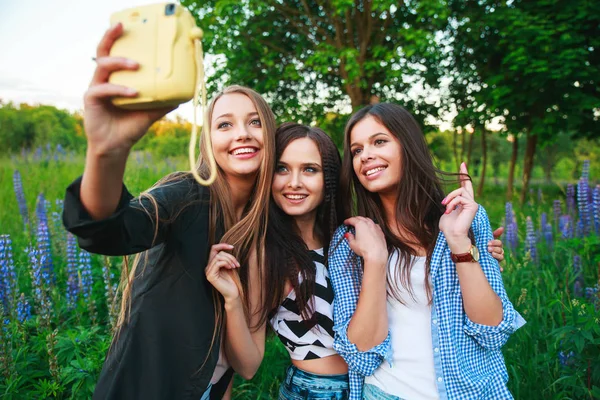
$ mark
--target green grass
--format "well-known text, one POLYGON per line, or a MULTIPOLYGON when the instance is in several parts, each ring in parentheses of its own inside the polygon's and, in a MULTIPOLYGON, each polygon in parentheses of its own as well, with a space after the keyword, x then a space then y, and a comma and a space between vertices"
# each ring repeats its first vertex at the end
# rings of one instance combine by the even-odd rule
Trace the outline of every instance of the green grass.
MULTIPOLYGON (((512 336, 503 350, 510 377, 509 386, 516 399, 589 399, 600 394, 600 313, 593 306, 572 296, 573 278, 573 257, 576 253, 582 257, 585 286, 590 287, 598 283, 598 267, 600 263, 600 242, 597 236, 560 241, 551 248, 539 245, 540 262, 536 265, 530 261, 523 250, 525 217, 530 215, 537 224, 542 211, 551 215, 552 201, 557 198, 564 200, 564 184, 542 186, 542 199, 538 199, 536 186, 533 198, 522 206, 518 206, 515 198, 514 203, 519 223, 520 245, 518 252, 507 260, 503 277, 509 296, 516 308, 527 319, 527 324, 512 336), (560 351, 575 353, 569 365, 561 366, 558 355, 560 351)), ((57 223, 51 226, 56 271, 59 276, 56 287, 52 292, 55 304, 51 329, 56 329, 56 344, 54 348, 57 355, 59 373, 56 378, 49 373, 46 336, 50 331, 42 326, 37 318, 24 324, 10 323, 11 348, 14 370, 3 383, 0 378, 0 395, 15 399, 38 398, 86 398, 93 388, 110 339, 110 327, 102 277, 102 258, 93 256, 94 298, 97 316, 94 323, 86 304, 79 304, 74 312, 67 310, 65 304, 65 259, 57 223)), ((63 197, 66 186, 82 172, 84 160, 80 155, 60 162, 0 158, 0 234, 10 234, 13 241, 13 251, 19 287, 30 299, 31 281, 27 257, 24 251, 33 238, 24 229, 13 189, 12 177, 15 168, 21 172, 28 210, 32 218, 38 194, 42 192, 51 203, 63 197)), ((234 399, 270 399, 276 397, 279 383, 289 362, 287 353, 276 337, 271 337, 268 342, 264 361, 255 378, 250 381, 235 378, 234 399)), ((126 173, 125 182, 131 192, 137 194, 174 169, 186 169, 185 160, 156 160, 132 157, 126 173)), ((505 203, 505 187, 489 179, 485 192, 478 200, 488 211, 493 229, 503 222, 505 203)), ((112 259, 113 284, 118 278, 120 259, 112 259)), ((4 360, 0 356, 0 370, 4 360)))

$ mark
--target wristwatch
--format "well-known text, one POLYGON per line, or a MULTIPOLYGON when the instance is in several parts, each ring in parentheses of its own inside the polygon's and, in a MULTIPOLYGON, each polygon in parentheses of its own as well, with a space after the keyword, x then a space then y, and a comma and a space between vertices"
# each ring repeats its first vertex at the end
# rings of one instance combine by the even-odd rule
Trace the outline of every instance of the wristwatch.
POLYGON ((476 246, 472 245, 469 251, 465 253, 457 254, 451 253, 451 258, 454 263, 455 263, 478 262, 479 258, 479 252, 476 246))

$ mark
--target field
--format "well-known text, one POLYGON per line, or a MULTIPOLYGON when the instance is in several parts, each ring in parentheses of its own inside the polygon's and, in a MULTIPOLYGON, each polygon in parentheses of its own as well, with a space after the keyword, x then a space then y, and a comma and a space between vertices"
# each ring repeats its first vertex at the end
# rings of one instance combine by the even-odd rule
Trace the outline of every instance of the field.
MULTIPOLYGON (((121 259, 91 255, 78 249, 73 238, 64 231, 60 222, 61 202, 66 186, 83 171, 83 156, 51 150, 0 159, 0 298, 2 321, 0 349, 0 396, 7 399, 90 398, 109 343, 115 316, 115 302, 121 259)), ((581 180, 545 186, 534 186, 525 204, 505 203, 504 186, 489 182, 483 196, 477 200, 487 208, 494 229, 501 224, 507 227, 504 237, 507 253, 503 276, 506 288, 515 306, 528 323, 512 337, 504 349, 511 391, 517 399, 585 399, 600 398, 600 295, 599 291, 600 247, 600 195, 599 176, 589 176, 589 165, 585 165, 577 174, 581 180)), ((234 392, 235 399, 275 398, 278 385, 288 361, 286 352, 275 338, 270 338, 262 367, 254 379, 246 382, 236 377, 234 392)), ((139 193, 170 171, 187 168, 183 159, 156 159, 138 152, 131 158, 126 175, 126 184, 132 193, 139 193)))

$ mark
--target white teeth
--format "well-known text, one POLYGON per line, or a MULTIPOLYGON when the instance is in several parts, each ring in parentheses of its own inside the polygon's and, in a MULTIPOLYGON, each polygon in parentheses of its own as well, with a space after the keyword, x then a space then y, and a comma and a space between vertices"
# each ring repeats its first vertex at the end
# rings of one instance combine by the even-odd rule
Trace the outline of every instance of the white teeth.
POLYGON ((293 200, 299 200, 303 199, 307 197, 306 195, 294 195, 288 194, 290 195, 285 195, 286 198, 293 200))
POLYGON ((378 167, 367 171, 366 174, 368 176, 375 174, 377 172, 381 171, 385 169, 385 167, 378 167))
POLYGON ((234 155, 244 154, 255 153, 256 151, 256 149, 252 148, 238 148, 240 149, 236 149, 231 153, 234 155))

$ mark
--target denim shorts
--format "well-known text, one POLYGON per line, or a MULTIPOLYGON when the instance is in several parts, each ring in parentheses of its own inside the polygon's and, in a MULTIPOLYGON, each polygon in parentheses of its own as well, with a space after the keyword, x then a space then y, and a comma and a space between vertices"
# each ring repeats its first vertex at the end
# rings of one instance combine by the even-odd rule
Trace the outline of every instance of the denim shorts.
POLYGON ((348 374, 326 375, 313 374, 299 369, 292 365, 287 369, 285 378, 280 387, 278 400, 347 400, 349 397, 349 383, 348 374))
POLYGON ((378 387, 374 385, 370 384, 365 384, 363 387, 363 399, 366 400, 404 400, 399 397, 387 393, 382 390, 378 387))

